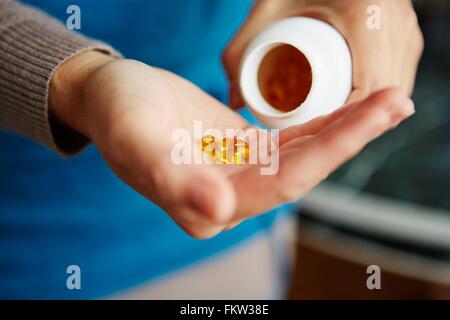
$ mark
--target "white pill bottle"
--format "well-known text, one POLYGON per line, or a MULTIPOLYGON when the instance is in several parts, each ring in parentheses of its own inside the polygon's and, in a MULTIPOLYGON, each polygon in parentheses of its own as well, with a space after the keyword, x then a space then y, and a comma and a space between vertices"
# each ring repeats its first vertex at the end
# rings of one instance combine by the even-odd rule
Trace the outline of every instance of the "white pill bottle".
POLYGON ((340 33, 330 25, 320 20, 303 17, 294 17, 278 21, 256 36, 247 47, 241 63, 239 79, 241 93, 249 108, 256 118, 269 128, 284 128, 309 121, 314 118, 331 113, 345 104, 352 89, 352 65, 351 54, 346 42, 340 33))

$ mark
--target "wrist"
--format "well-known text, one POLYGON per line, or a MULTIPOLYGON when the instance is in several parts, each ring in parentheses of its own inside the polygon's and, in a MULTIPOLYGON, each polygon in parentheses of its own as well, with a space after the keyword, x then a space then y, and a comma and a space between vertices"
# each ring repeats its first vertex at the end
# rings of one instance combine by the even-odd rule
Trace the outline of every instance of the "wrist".
POLYGON ((92 50, 78 54, 67 61, 57 68, 52 77, 50 84, 48 101, 49 103, 49 117, 53 120, 78 132, 87 138, 91 137, 89 125, 89 103, 87 103, 85 86, 94 73, 103 66, 116 59, 99 51, 92 50))

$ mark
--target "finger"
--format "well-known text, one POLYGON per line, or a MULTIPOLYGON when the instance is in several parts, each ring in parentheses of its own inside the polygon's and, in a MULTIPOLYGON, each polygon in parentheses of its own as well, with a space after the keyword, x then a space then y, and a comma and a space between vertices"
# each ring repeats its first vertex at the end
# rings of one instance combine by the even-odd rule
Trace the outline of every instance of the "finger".
POLYGON ((368 86, 361 86, 359 87, 355 87, 350 94, 349 99, 348 97, 347 103, 351 104, 356 102, 361 101, 367 98, 370 93, 370 87, 368 86))
POLYGON ((147 198, 155 203, 168 213, 177 224, 188 234, 196 238, 203 239, 211 237, 222 231, 232 220, 236 202, 233 189, 230 183, 211 167, 200 168, 192 166, 178 166, 171 163, 169 159, 160 158, 160 162, 152 161, 150 157, 138 158, 147 159, 144 164, 138 161, 131 164, 132 170, 128 170, 110 163, 111 167, 117 175, 147 198))
POLYGON ((225 230, 227 226, 223 224, 211 223, 205 220, 201 220, 197 219, 197 212, 193 210, 188 207, 183 207, 177 210, 177 214, 172 216, 173 219, 178 226, 182 229, 190 236, 197 239, 207 239, 215 236, 225 230))
POLYGON ((151 190, 157 190, 158 196, 158 200, 163 208, 178 221, 183 222, 184 226, 189 226, 188 222, 194 226, 218 226, 222 228, 231 221, 235 208, 235 200, 234 191, 230 183, 223 176, 219 171, 212 167, 207 166, 177 165, 170 163, 164 163, 152 171, 152 185, 151 190), (186 212, 192 212, 188 215, 186 212))
MULTIPOLYGON (((393 43, 391 50, 395 49, 395 52, 392 54, 393 60, 391 65, 393 70, 394 81, 396 85, 403 89, 406 95, 411 96, 413 89, 417 71, 418 64, 423 51, 424 45, 423 36, 418 23, 418 19, 416 13, 412 5, 408 5, 402 10, 391 10, 391 21, 403 21, 401 34, 402 32, 403 41, 398 41, 398 37, 394 37, 396 33, 391 34, 391 38, 393 43)), ((392 1, 391 5, 396 6, 396 4, 392 1)))
MULTIPOLYGON (((360 24, 365 26, 365 17, 361 15, 356 17, 361 21, 357 22, 353 21, 349 24, 344 24, 344 26, 337 26, 348 42, 352 57, 353 89, 351 94, 347 102, 351 103, 365 99, 371 94, 377 91, 394 85, 391 80, 398 71, 395 65, 393 65, 390 41, 392 40, 389 33, 390 27, 390 20, 386 19, 381 30, 371 30, 365 27, 355 28, 355 24, 360 24)), ((365 6, 362 2, 360 5, 365 6)))
POLYGON ((398 89, 387 89, 374 94, 360 104, 351 114, 337 122, 317 136, 308 141, 293 153, 286 157, 283 164, 280 168, 280 174, 291 172, 291 177, 293 184, 286 183, 289 187, 288 194, 295 198, 310 190, 314 186, 323 180, 337 168, 358 153, 370 142, 414 113, 414 104, 398 89), (301 174, 296 168, 305 168, 301 174))
POLYGON ((291 140, 280 147, 280 151, 281 153, 286 151, 288 150, 295 149, 302 144, 307 140, 311 139, 315 136, 309 135, 306 135, 299 137, 291 140))
POLYGON ((404 88, 407 95, 411 97, 415 84, 416 76, 419 63, 423 53, 424 47, 424 39, 419 27, 415 26, 416 30, 410 42, 405 55, 404 56, 405 60, 403 64, 402 77, 401 82, 401 86, 404 88))
POLYGON ((256 169, 248 170, 239 177, 233 180, 239 205, 238 216, 244 218, 265 211, 283 202, 295 201, 316 185, 326 178, 329 174, 344 162, 356 154, 369 142, 414 112, 413 103, 395 88, 376 93, 364 101, 346 117, 337 122, 317 136, 312 139, 308 139, 296 149, 288 150, 280 154, 280 168, 276 175, 262 177, 256 169), (251 201, 256 195, 262 195, 258 201, 251 201))
POLYGON ((223 231, 227 231, 232 229, 236 227, 242 223, 243 222, 242 218, 241 220, 239 220, 236 222, 230 224, 223 229, 223 231))
POLYGON ((358 105, 358 103, 353 103, 345 106, 341 108, 330 114, 316 118, 304 124, 296 125, 285 129, 280 132, 279 138, 279 142, 280 146, 284 145, 293 139, 303 136, 308 136, 315 135, 319 133, 324 129, 336 121, 347 115, 354 107, 358 105))

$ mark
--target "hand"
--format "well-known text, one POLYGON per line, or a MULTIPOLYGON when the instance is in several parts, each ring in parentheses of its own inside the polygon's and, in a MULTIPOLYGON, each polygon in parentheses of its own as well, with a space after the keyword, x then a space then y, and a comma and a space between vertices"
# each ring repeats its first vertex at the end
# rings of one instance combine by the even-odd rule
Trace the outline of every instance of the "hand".
POLYGON ((239 91, 238 78, 238 70, 243 53, 249 43, 255 35, 271 24, 278 20, 293 16, 304 16, 320 19, 334 26, 346 39, 351 50, 353 62, 353 90, 348 102, 354 102, 365 98, 372 93, 378 90, 389 87, 399 87, 406 95, 411 95, 413 89, 417 67, 423 50, 423 38, 417 22, 417 18, 410 0, 315 0, 258 0, 248 19, 224 52, 223 61, 230 81, 230 104, 234 109, 242 107, 244 103, 239 91), (381 30, 370 30, 365 26, 368 18, 367 9, 370 5, 378 5, 381 9, 381 30))
POLYGON ((169 72, 151 67, 137 61, 125 60, 115 60, 97 52, 88 52, 76 56, 58 68, 51 82, 50 95, 50 111, 55 120, 83 134, 94 142, 113 171, 130 186, 161 207, 190 235, 199 238, 210 237, 248 217, 265 212, 283 202, 296 200, 321 181, 340 165, 359 151, 369 142, 414 112, 413 103, 397 90, 389 90, 378 93, 366 100, 346 107, 329 116, 317 119, 304 125, 289 128, 280 133, 279 166, 278 174, 271 176, 260 175, 259 165, 175 165, 171 160, 172 141, 171 136, 175 129, 184 128, 192 131, 194 120, 201 120, 205 129, 247 128, 248 124, 242 117, 203 92, 191 83, 169 72))

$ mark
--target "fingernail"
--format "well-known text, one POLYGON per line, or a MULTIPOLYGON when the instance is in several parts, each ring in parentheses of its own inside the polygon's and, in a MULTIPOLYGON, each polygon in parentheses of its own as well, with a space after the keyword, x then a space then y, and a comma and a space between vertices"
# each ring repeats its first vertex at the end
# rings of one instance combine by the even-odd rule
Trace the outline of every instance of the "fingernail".
POLYGON ((401 109, 392 115, 392 124, 390 127, 391 129, 395 128, 403 121, 415 113, 415 106, 414 102, 410 99, 408 97, 402 105, 401 109))
POLYGON ((404 113, 406 116, 410 116, 415 113, 415 105, 413 101, 413 100, 408 98, 404 106, 404 110, 403 108, 404 113))
POLYGON ((401 122, 415 113, 415 107, 414 103, 411 99, 407 98, 398 106, 400 107, 393 110, 397 110, 391 115, 391 124, 392 122, 391 128, 395 128, 401 122))

